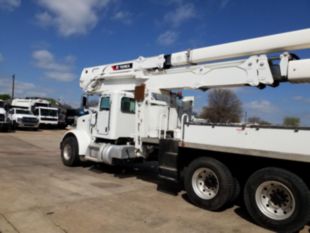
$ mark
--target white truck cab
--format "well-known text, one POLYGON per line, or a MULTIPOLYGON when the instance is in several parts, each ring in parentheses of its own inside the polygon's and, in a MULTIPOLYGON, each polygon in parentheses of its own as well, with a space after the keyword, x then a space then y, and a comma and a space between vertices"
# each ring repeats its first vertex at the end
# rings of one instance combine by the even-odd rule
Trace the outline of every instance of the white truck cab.
MULTIPOLYGON (((73 132, 78 136, 78 142, 82 144, 86 143, 85 147, 81 145, 79 153, 87 159, 99 162, 105 162, 109 164, 113 164, 113 158, 118 159, 123 159, 128 157, 133 158, 138 158, 142 156, 135 153, 135 149, 134 142, 137 135, 135 130, 138 130, 150 138, 159 138, 164 135, 169 136, 177 135, 180 136, 181 118, 186 108, 186 113, 191 114, 191 104, 194 98, 185 98, 184 100, 172 92, 167 93, 163 95, 159 93, 151 93, 148 97, 149 107, 145 108, 143 112, 140 109, 139 114, 143 116, 144 120, 152 123, 147 125, 137 124, 137 117, 138 113, 136 109, 137 103, 134 97, 134 93, 129 91, 105 91, 99 98, 97 107, 88 109, 89 114, 82 116, 77 119, 77 125, 73 132), (98 146, 102 148, 103 144, 108 144, 116 150, 118 148, 123 149, 122 144, 133 153, 130 156, 125 154, 121 156, 117 154, 103 153, 97 154, 98 146), (86 144, 92 141, 92 146, 88 147, 86 144), (108 161, 106 157, 109 157, 108 161)), ((68 134, 72 133, 69 130, 68 134)))
POLYGON ((39 107, 34 107, 33 112, 34 115, 38 117, 39 121, 39 124, 42 125, 57 126, 58 124, 58 108, 49 107, 37 106, 39 107))
POLYGON ((39 122, 38 117, 34 116, 30 110, 21 108, 13 108, 9 110, 9 117, 15 128, 25 128, 38 129, 39 125, 39 122))
POLYGON ((11 127, 12 126, 11 123, 10 119, 8 117, 6 106, 6 105, 1 99, 0 101, 0 130, 4 131, 8 131, 11 127))
POLYGON ((6 110, 4 108, 0 107, 0 129, 2 130, 6 130, 8 127, 8 120, 6 110))

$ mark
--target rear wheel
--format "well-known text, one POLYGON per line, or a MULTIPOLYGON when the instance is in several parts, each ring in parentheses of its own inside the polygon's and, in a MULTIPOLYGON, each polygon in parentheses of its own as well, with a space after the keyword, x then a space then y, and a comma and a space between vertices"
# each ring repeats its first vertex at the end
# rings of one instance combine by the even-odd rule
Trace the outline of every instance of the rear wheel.
POLYGON ((234 191, 234 179, 231 174, 228 168, 223 164, 217 160, 210 158, 206 158, 202 157, 197 159, 192 162, 186 170, 184 182, 186 191, 190 201, 197 205, 206 209, 214 211, 219 210, 225 206, 232 198, 234 191))
POLYGON ((272 230, 282 232, 293 232, 297 231, 305 225, 310 219, 310 196, 308 188, 301 178, 294 174, 283 169, 275 168, 264 168, 254 173, 248 180, 245 186, 244 194, 245 204, 249 213, 257 223, 272 230))
POLYGON ((78 153, 78 144, 76 138, 72 136, 67 136, 63 141, 61 145, 61 156, 63 164, 67 166, 75 166, 79 164, 80 162, 79 156, 78 153))

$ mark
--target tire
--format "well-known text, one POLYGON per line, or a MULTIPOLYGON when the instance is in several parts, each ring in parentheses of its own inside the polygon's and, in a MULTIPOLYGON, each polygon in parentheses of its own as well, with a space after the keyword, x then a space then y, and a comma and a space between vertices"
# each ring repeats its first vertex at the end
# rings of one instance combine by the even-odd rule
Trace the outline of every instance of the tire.
POLYGON ((185 189, 187 193, 189 200, 193 203, 200 207, 204 208, 208 210, 215 211, 222 209, 232 198, 235 189, 234 186, 234 179, 229 169, 223 164, 217 160, 210 158, 206 158, 202 157, 193 161, 188 167, 185 172, 184 183, 185 189))
POLYGON ((270 167, 259 170, 252 174, 246 183, 244 191, 244 199, 245 205, 250 215, 259 225, 278 232, 287 232, 289 233, 299 231, 310 219, 310 195, 308 187, 303 181, 303 180, 296 175, 284 169, 270 167))
POLYGON ((78 144, 76 138, 72 136, 69 136, 65 138, 61 144, 61 158, 64 165, 67 166, 71 167, 76 166, 80 164, 80 161, 78 151, 78 144))

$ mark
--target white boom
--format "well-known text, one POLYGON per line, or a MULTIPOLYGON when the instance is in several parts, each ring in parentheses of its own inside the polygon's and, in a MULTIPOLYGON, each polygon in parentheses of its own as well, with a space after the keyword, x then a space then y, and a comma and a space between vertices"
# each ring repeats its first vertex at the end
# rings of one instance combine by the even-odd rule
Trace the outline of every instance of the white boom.
POLYGON ((99 93, 106 89, 107 90, 115 89, 132 90, 138 85, 145 82, 147 80, 153 88, 161 89, 184 88, 199 88, 206 89, 212 87, 239 86, 246 85, 256 86, 263 85, 276 85, 279 81, 302 82, 309 82, 310 76, 310 69, 306 69, 310 64, 310 60, 305 59, 296 61, 286 52, 310 48, 310 29, 301 30, 235 42, 174 53, 167 55, 161 55, 147 58, 141 57, 135 60, 86 68, 82 72, 80 80, 80 86, 85 92, 92 93, 99 93), (266 55, 277 52, 284 53, 279 57, 280 65, 272 65, 270 60, 266 55), (236 60, 223 61, 234 58, 236 60))
POLYGON ((276 52, 290 51, 310 48, 310 29, 305 29, 296 31, 284 33, 252 39, 229 43, 186 51, 178 52, 171 55, 171 65, 176 66, 185 65, 191 63, 198 63, 242 57, 260 54, 268 54, 276 52))

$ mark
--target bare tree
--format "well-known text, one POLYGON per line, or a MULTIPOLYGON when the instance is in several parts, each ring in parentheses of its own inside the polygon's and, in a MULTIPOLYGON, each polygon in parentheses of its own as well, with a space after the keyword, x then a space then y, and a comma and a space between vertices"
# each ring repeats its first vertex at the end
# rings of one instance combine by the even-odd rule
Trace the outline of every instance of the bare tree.
POLYGON ((242 104, 240 100, 236 94, 230 90, 224 89, 216 89, 209 92, 208 99, 208 106, 203 108, 202 112, 200 116, 201 117, 208 120, 213 123, 233 123, 240 122, 242 115, 243 110, 242 109, 242 104))

